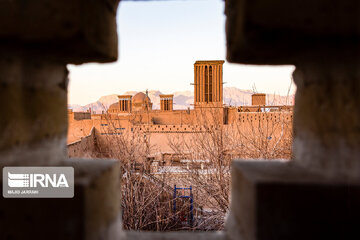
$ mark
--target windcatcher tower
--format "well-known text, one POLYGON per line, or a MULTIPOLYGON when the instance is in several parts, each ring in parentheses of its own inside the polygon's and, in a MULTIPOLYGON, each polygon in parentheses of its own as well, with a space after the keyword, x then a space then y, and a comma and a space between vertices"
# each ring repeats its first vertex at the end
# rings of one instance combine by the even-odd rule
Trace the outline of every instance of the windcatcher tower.
POLYGON ((119 111, 122 113, 127 113, 131 112, 132 108, 132 96, 130 95, 118 95, 119 105, 119 111))
POLYGON ((221 107, 223 104, 223 75, 222 68, 225 61, 220 60, 216 61, 196 61, 194 65, 194 107, 221 107))
POLYGON ((172 111, 173 109, 173 95, 160 95, 160 103, 161 111, 172 111))

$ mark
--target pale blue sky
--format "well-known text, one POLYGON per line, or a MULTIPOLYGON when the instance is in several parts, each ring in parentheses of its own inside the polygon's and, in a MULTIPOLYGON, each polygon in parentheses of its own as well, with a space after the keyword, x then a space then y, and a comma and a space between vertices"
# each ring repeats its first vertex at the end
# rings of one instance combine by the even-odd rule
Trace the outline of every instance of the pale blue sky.
MULTIPOLYGON (((120 2, 117 19, 119 39, 119 59, 116 63, 104 64, 86 64, 79 66, 70 66, 69 104, 85 104, 96 101, 101 96, 112 94, 120 94, 127 91, 159 90, 164 93, 170 93, 177 91, 194 90, 190 84, 193 80, 193 63, 197 60, 225 60, 226 52, 224 2, 221 0, 185 1, 120 2)), ((258 92, 275 93, 286 95, 291 82, 292 66, 284 66, 278 67, 231 64, 225 62, 223 79, 226 87, 234 86, 243 89, 251 89, 255 83, 258 92)))

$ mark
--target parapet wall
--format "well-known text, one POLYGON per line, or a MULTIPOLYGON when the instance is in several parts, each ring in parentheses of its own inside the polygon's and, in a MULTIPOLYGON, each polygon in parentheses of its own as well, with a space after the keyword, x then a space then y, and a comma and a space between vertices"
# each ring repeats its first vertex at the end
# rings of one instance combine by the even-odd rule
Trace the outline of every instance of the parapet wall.
POLYGON ((74 112, 74 120, 80 120, 87 119, 91 119, 91 113, 89 112, 74 112))
POLYGON ((90 134, 86 136, 75 142, 68 144, 68 155, 70 158, 79 157, 85 158, 88 157, 93 157, 96 151, 96 142, 95 127, 93 127, 90 132, 90 134))
POLYGON ((183 133, 202 132, 206 130, 207 130, 206 126, 200 125, 141 125, 133 128, 135 132, 136 131, 140 131, 152 133, 183 133))

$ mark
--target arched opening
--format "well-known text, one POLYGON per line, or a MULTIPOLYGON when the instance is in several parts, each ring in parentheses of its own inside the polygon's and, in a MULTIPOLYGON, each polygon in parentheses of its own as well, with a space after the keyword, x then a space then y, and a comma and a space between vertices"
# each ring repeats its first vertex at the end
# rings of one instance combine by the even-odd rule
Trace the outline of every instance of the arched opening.
POLYGON ((208 68, 206 65, 204 69, 205 73, 204 75, 205 77, 205 83, 204 90, 205 102, 209 102, 209 79, 208 68))
POLYGON ((212 66, 210 66, 209 69, 209 78, 208 82, 209 88, 208 95, 209 95, 208 97, 209 101, 207 102, 212 102, 213 100, 213 79, 212 66))

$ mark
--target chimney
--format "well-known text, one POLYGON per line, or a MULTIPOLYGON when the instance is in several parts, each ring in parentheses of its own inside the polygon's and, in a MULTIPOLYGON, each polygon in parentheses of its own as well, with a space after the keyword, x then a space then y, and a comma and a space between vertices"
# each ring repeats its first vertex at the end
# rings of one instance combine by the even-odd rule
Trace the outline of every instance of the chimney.
POLYGON ((258 94, 253 94, 252 97, 252 105, 255 106, 265 106, 266 104, 266 94, 260 93, 256 93, 258 94))

